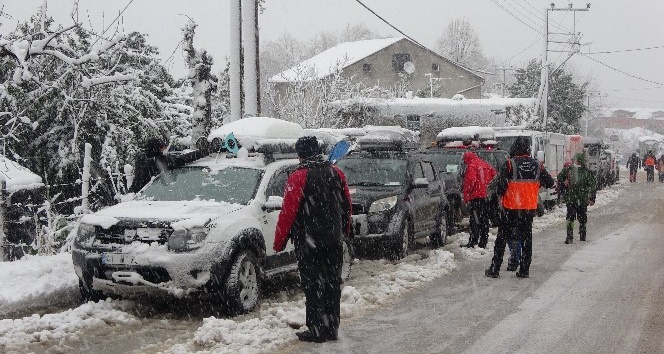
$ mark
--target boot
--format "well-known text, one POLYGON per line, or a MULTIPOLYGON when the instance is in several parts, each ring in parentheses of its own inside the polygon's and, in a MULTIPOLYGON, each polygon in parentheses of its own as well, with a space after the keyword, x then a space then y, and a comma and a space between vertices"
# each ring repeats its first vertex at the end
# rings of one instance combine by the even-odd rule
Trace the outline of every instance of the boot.
POLYGON ((495 268, 493 264, 489 267, 489 268, 485 270, 485 274, 487 277, 494 278, 499 278, 499 270, 495 268))
POLYGON ((586 224, 584 223, 580 223, 579 228, 580 241, 586 241, 586 224))
POLYGON ((573 237, 574 221, 568 221, 566 230, 567 234, 565 242, 565 244, 572 244, 573 242, 573 237))

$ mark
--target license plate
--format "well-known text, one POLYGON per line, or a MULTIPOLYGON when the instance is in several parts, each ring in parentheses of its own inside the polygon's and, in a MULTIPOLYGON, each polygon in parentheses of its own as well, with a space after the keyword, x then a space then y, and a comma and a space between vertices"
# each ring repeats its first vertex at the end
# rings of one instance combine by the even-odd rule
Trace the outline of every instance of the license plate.
POLYGON ((135 264, 133 255, 124 254, 120 253, 102 253, 101 263, 104 265, 130 265, 135 264))
POLYGON ((139 239, 144 240, 151 241, 149 240, 155 241, 159 241, 161 237, 162 231, 164 229, 156 228, 139 228, 136 230, 136 234, 139 239))

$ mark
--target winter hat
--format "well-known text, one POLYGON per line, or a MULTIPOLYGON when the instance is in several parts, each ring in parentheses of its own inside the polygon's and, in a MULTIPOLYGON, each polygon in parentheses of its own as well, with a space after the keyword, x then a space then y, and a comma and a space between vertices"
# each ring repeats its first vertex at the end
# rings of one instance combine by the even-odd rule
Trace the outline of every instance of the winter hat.
POLYGON ((513 156, 522 155, 530 155, 530 145, 527 138, 519 136, 515 140, 510 149, 510 156, 515 157, 513 156))
POLYGON ((162 155, 161 149, 167 146, 167 144, 162 140, 158 138, 150 138, 147 142, 145 146, 145 152, 146 156, 151 157, 159 156, 162 155))
POLYGON ((295 145, 295 149, 299 158, 306 159, 313 157, 322 153, 321 149, 315 136, 303 136, 298 139, 295 145))

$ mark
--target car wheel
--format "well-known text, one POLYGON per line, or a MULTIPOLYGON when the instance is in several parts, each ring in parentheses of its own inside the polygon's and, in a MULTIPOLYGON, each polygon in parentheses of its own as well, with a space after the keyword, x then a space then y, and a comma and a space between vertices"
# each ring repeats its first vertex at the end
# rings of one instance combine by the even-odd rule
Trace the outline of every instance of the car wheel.
POLYGON ((343 256, 341 273, 341 277, 344 282, 350 277, 352 258, 352 251, 350 243, 345 240, 342 242, 343 248, 343 256))
POLYGON ((444 210, 440 213, 438 227, 436 232, 431 237, 432 244, 434 248, 438 248, 443 246, 447 243, 448 227, 448 214, 446 210, 444 210))
POLYGON ((395 245, 394 254, 395 259, 400 259, 405 257, 408 255, 411 242, 411 228, 410 223, 406 218, 402 224, 401 230, 398 236, 399 236, 395 245))
POLYGON ((246 250, 242 250, 232 261, 225 286, 225 290, 226 300, 231 314, 236 315, 247 313, 251 311, 258 305, 261 295, 261 284, 257 259, 253 252, 246 250))
POLYGON ((92 301, 95 302, 105 299, 107 297, 100 291, 92 289, 92 284, 88 284, 79 278, 79 289, 82 299, 86 302, 92 301))

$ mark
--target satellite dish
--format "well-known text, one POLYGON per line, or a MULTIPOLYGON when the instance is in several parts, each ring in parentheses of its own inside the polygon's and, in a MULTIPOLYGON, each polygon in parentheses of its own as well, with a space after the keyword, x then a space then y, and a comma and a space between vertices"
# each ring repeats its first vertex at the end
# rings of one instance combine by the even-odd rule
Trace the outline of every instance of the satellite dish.
POLYGON ((403 68, 406 73, 411 74, 415 71, 415 66, 411 61, 407 61, 406 63, 405 61, 403 68))

